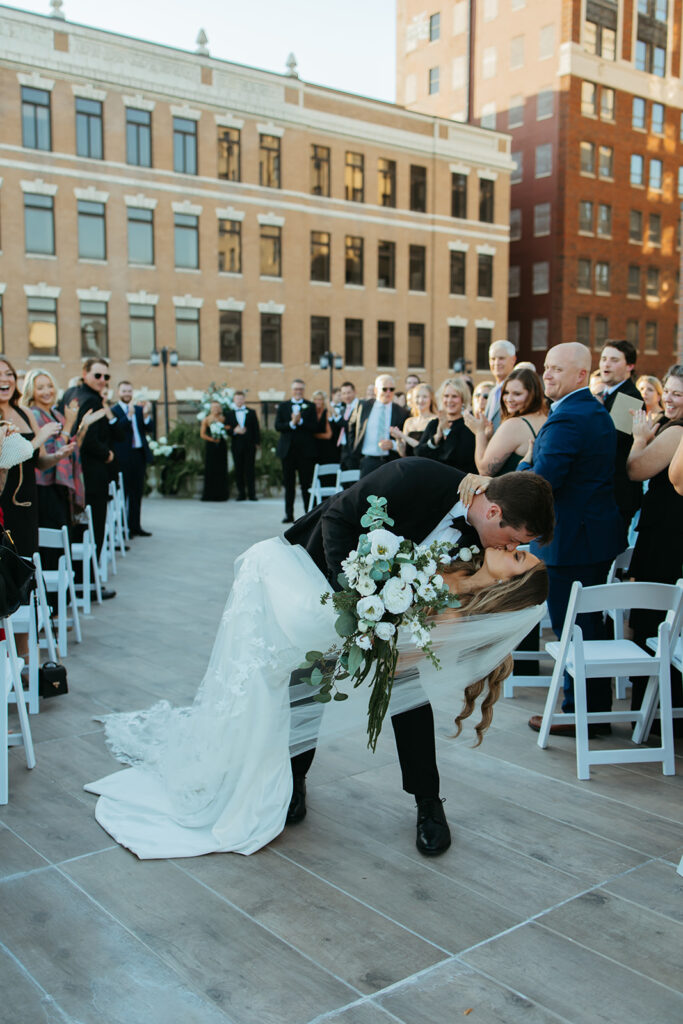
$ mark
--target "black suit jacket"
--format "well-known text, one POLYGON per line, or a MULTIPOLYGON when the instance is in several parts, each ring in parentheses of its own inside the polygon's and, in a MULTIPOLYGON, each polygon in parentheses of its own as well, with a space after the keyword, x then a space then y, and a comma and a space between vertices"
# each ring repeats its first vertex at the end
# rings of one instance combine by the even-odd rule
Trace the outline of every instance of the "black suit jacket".
MULTIPOLYGON (((116 457, 122 469, 125 469, 132 459, 134 435, 133 428, 122 406, 118 402, 112 406, 112 411, 117 419, 123 432, 123 438, 119 440, 114 440, 112 446, 116 457)), ((151 463, 153 459, 148 443, 146 433, 147 429, 144 420, 143 410, 140 406, 134 405, 134 414, 146 463, 151 463)))
MULTIPOLYGON (((627 459, 631 449, 633 439, 632 435, 617 430, 617 445, 615 465, 614 488, 615 498, 620 512, 625 521, 630 520, 639 508, 642 500, 642 483, 629 480, 626 468, 627 459)), ((632 378, 627 378, 620 386, 604 397, 604 405, 609 413, 618 394, 621 393, 640 400, 641 396, 636 387, 632 378)))
MULTIPOLYGON (((345 453, 347 468, 358 468, 361 460, 363 443, 371 411, 377 399, 367 399, 359 401, 347 424, 345 453)), ((405 421, 410 415, 409 411, 396 403, 391 402, 391 426, 401 427, 405 421)), ((386 457, 387 461, 395 460, 400 457, 396 451, 390 451, 386 457)), ((375 455, 380 456, 382 452, 378 449, 375 455)))
POLYGON ((438 419, 431 420, 425 429, 415 451, 415 455, 435 460, 453 467, 464 473, 478 473, 475 461, 475 436, 467 427, 463 418, 454 421, 447 437, 443 438, 435 448, 430 448, 428 442, 433 441, 438 425, 438 419))
MULTIPOLYGON (((110 472, 107 457, 115 442, 123 440, 123 429, 118 421, 111 425, 105 416, 90 425, 83 439, 80 449, 82 466, 87 487, 98 486, 108 486, 110 472)), ((86 412, 101 409, 103 404, 100 395, 86 384, 79 386, 74 396, 79 401, 79 411, 73 433, 76 433, 86 412)))
POLYGON ((303 546, 315 563, 336 588, 342 562, 356 545, 360 536, 365 530, 359 522, 368 509, 367 497, 371 495, 387 497, 387 513, 394 521, 392 531, 418 543, 424 540, 439 523, 458 500, 458 487, 464 475, 451 467, 422 458, 410 458, 389 462, 363 478, 347 490, 333 496, 301 517, 284 535, 289 542, 303 546))
POLYGON ((239 425, 235 410, 230 409, 225 416, 226 426, 230 428, 233 449, 244 450, 256 448, 260 443, 260 427, 258 418, 256 413, 253 409, 247 408, 244 425, 246 429, 246 434, 234 434, 235 428, 239 425))
POLYGON ((301 421, 294 430, 290 425, 293 404, 291 400, 280 403, 277 410, 275 428, 280 434, 276 454, 280 458, 285 458, 291 455, 315 460, 316 454, 316 447, 314 435, 317 428, 317 421, 315 411, 315 405, 304 398, 300 404, 301 410, 301 421))

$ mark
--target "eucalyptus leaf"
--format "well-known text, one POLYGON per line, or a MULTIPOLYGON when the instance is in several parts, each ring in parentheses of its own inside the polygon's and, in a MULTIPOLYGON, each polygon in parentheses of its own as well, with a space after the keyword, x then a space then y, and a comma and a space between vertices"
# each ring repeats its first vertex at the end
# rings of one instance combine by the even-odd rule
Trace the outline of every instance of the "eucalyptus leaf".
POLYGON ((354 614, 348 611, 345 611, 340 614, 335 623, 335 628, 338 634, 343 637, 350 636, 356 631, 356 618, 354 614))
POLYGON ((312 699, 320 703, 326 703, 331 701, 331 696, 329 692, 324 693, 314 694, 312 699))
POLYGON ((344 573, 340 573, 337 577, 337 581, 340 587, 346 590, 350 590, 351 586, 348 579, 344 573))
POLYGON ((348 668, 349 674, 353 676, 364 661, 364 652, 355 644, 351 649, 349 653, 348 668))
POLYGON ((334 701, 343 701, 348 699, 348 694, 338 691, 334 695, 334 701))
POLYGON ((371 569, 369 576, 372 580, 377 581, 382 581, 385 577, 385 573, 376 566, 371 569))
POLYGON ((323 674, 321 670, 317 667, 312 670, 310 679, 311 685, 318 685, 322 682, 323 678, 323 674))
POLYGON ((306 661, 310 664, 312 664, 323 659, 323 653, 319 651, 313 650, 306 653, 306 661))

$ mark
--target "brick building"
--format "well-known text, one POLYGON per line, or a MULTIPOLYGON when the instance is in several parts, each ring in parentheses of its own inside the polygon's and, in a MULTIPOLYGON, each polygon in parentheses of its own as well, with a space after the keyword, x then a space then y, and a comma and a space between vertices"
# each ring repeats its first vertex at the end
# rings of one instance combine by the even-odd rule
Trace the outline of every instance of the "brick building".
POLYGON ((519 345, 523 357, 542 363, 542 352, 552 343, 578 339, 598 349, 606 337, 628 337, 639 347, 639 370, 660 373, 675 359, 678 310, 679 198, 683 193, 683 87, 681 79, 681 0, 589 0, 569 2, 530 0, 465 0, 436 4, 430 13, 417 0, 399 0, 397 7, 397 101, 408 107, 507 132, 512 136, 511 229, 508 336, 519 345))
POLYGON ((223 379, 262 395, 285 392, 293 375, 301 375, 311 387, 328 385, 328 375, 317 366, 320 354, 329 350, 344 357, 344 374, 364 388, 380 368, 394 370, 400 379, 410 367, 437 383, 458 358, 473 363, 491 338, 504 334, 507 314, 510 146, 508 136, 385 103, 306 84, 294 73, 277 75, 211 58, 202 42, 195 54, 0 6, 0 322, 5 352, 22 367, 51 362, 62 385, 77 372, 82 355, 108 354, 116 374, 132 377, 136 385, 159 389, 160 370, 149 366, 151 350, 165 346, 178 352, 181 364, 171 372, 171 387, 179 393, 223 379), (452 217, 451 190, 454 174, 469 181, 466 217, 452 217))

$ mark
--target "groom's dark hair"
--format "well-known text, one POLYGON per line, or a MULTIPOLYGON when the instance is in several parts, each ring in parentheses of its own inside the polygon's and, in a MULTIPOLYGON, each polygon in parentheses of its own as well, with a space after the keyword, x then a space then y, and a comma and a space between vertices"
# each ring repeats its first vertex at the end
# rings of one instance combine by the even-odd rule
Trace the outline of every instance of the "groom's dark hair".
POLYGON ((491 480, 486 491, 486 498, 500 507, 502 515, 501 526, 509 526, 526 529, 542 545, 546 545, 552 540, 555 520, 552 488, 544 478, 532 472, 521 471, 504 474, 491 480))

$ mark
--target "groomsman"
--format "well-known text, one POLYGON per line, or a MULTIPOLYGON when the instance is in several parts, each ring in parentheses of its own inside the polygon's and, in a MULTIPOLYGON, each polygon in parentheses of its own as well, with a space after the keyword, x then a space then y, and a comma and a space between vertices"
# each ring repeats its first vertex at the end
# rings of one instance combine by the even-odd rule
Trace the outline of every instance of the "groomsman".
POLYGON ((401 427, 410 414, 408 410, 394 402, 395 384, 394 378, 387 374, 381 374, 376 378, 374 386, 375 398, 362 400, 357 407, 348 422, 348 440, 347 444, 350 448, 349 468, 360 468, 360 475, 363 477, 386 463, 399 457, 395 442, 390 436, 390 427, 401 427))
POLYGON ((245 501, 248 495, 250 501, 256 501, 255 486, 255 459, 256 451, 260 444, 260 428, 258 418, 254 410, 247 408, 245 392, 238 390, 233 395, 234 408, 229 410, 226 416, 226 426, 231 429, 232 451, 238 495, 236 500, 245 501))
POLYGON ((341 386, 340 391, 342 404, 339 414, 331 423, 333 434, 340 452, 340 464, 343 471, 355 467, 348 461, 353 452, 349 451, 347 429, 348 423, 358 404, 355 387, 352 382, 346 381, 341 386))
POLYGON ((495 379, 495 385, 490 391, 485 413, 486 417, 493 425, 494 431, 499 427, 501 419, 500 401, 503 383, 510 372, 514 369, 516 360, 516 348, 509 340, 497 340, 489 346, 489 364, 491 372, 495 379))
MULTIPOLYGON (((618 395, 623 394, 637 400, 642 404, 641 396, 633 381, 637 352, 634 346, 627 340, 608 340, 601 350, 599 365, 600 378, 604 387, 601 398, 606 410, 610 413, 618 395)), ((626 464, 633 440, 632 434, 617 430, 617 450, 615 468, 615 496, 627 535, 631 520, 639 508, 642 498, 642 483, 628 479, 626 464)))
POLYGON ((305 384, 301 379, 294 379, 291 388, 291 400, 279 403, 274 427, 280 434, 276 454, 282 461, 285 496, 285 516, 282 523, 290 523, 294 521, 294 507, 297 473, 304 505, 304 512, 308 509, 309 496, 316 456, 315 434, 317 427, 317 423, 314 405, 304 399, 305 384))
POLYGON ((147 440, 146 433, 151 421, 151 416, 146 417, 142 406, 133 403, 133 385, 128 381, 121 381, 118 387, 118 401, 111 408, 122 429, 122 439, 113 442, 113 450, 122 472, 127 502, 128 525, 131 536, 148 537, 152 534, 141 527, 141 504, 143 496, 147 464, 152 463, 152 455, 147 440))

